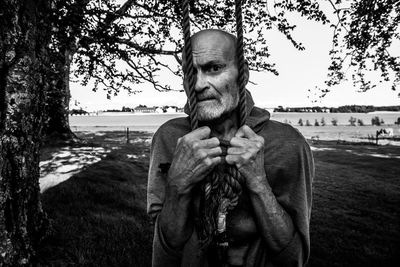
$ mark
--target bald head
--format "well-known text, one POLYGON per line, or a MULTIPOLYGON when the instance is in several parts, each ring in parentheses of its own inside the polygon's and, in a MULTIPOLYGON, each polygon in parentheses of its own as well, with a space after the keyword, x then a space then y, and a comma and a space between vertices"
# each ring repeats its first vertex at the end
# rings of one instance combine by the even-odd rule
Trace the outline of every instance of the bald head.
MULTIPOLYGON (((233 60, 237 63, 236 52, 236 48, 237 40, 236 36, 221 30, 217 29, 206 29, 208 30, 203 30, 196 33, 191 37, 192 48, 193 56, 206 50, 210 50, 214 49, 219 51, 228 61, 233 60)), ((182 56, 184 61, 186 56, 184 52, 182 56)))
MULTIPOLYGON (((185 75, 184 84, 185 91, 189 97, 193 91, 196 93, 198 117, 199 121, 210 121, 219 119, 232 114, 238 105, 239 91, 238 79, 239 75, 238 61, 236 57, 236 51, 237 41, 235 36, 220 30, 209 29, 198 32, 191 37, 192 58, 193 74, 191 78, 194 82, 193 87, 189 87, 188 80, 185 75)), ((187 66, 187 60, 183 54, 183 69, 186 70, 187 66)), ((248 79, 248 68, 245 68, 244 77, 246 84, 248 79)))

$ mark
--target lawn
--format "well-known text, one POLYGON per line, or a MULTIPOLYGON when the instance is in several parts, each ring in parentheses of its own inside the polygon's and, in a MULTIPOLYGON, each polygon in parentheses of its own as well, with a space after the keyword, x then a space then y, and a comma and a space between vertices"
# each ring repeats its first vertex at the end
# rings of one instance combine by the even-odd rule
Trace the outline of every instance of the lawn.
MULTIPOLYGON (((105 153, 101 155, 101 159, 85 166, 67 180, 46 190, 42 195, 43 209, 47 212, 51 225, 48 235, 43 241, 37 257, 40 266, 150 266, 152 232, 153 226, 146 214, 146 192, 148 161, 151 135, 144 133, 132 132, 128 144, 124 132, 95 133, 77 133, 85 142, 66 147, 44 147, 41 160, 49 160, 52 154, 61 149, 78 149, 82 147, 104 148, 105 153)), ((308 266, 400 266, 400 147, 384 146, 341 144, 334 142, 319 142, 312 145, 316 164, 316 177, 314 181, 313 207, 311 225, 311 256, 308 266)))

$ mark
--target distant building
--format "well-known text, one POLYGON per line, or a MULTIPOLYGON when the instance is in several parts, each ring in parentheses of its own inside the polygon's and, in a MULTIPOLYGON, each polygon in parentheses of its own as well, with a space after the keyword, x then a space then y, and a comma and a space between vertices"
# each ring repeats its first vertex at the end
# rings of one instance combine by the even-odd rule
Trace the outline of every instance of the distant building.
POLYGON ((137 113, 156 113, 157 107, 150 107, 142 106, 138 106, 134 108, 134 112, 137 113))

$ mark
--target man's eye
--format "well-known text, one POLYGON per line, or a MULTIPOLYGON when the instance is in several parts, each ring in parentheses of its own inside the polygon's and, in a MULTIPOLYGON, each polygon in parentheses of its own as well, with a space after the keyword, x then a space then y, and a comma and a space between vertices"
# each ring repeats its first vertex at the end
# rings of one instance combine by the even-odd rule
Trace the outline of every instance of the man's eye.
POLYGON ((207 73, 208 72, 217 72, 221 70, 222 68, 222 66, 218 65, 213 65, 206 68, 207 73))
POLYGON ((213 66, 212 69, 212 71, 216 72, 220 70, 221 68, 221 66, 213 66))

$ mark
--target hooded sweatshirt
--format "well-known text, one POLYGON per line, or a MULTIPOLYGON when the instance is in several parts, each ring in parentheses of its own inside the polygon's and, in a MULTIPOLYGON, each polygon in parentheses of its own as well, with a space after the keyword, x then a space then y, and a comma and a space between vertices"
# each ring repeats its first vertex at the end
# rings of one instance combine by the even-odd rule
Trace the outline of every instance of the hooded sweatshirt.
MULTIPOLYGON (((256 239, 252 241, 246 255, 244 266, 249 267, 280 266, 302 266, 306 264, 310 251, 309 224, 310 220, 312 197, 312 183, 314 175, 314 162, 310 148, 304 137, 290 125, 271 120, 268 111, 255 107, 249 92, 247 98, 247 105, 248 115, 245 123, 256 133, 265 139, 264 152, 264 166, 267 179, 278 202, 291 217, 295 229, 295 233, 291 240, 283 250, 276 254, 271 252, 261 234, 256 239)), ((191 131, 189 117, 173 119, 162 125, 154 135, 152 141, 147 193, 147 212, 155 220, 152 266, 169 267, 175 266, 192 267, 206 267, 210 266, 207 260, 207 252, 200 249, 200 244, 195 230, 181 251, 169 247, 158 224, 158 214, 162 211, 167 181, 167 173, 162 167, 172 162, 175 148, 178 139, 191 131)))

